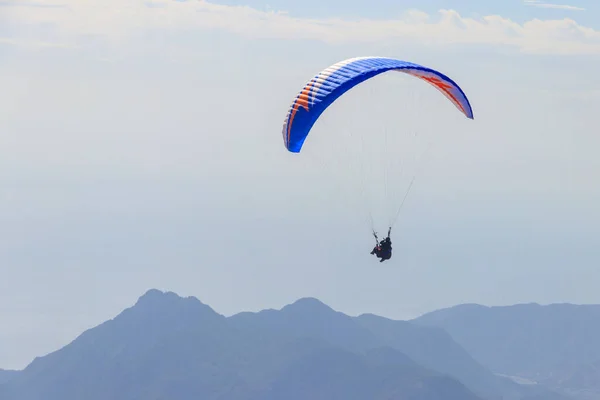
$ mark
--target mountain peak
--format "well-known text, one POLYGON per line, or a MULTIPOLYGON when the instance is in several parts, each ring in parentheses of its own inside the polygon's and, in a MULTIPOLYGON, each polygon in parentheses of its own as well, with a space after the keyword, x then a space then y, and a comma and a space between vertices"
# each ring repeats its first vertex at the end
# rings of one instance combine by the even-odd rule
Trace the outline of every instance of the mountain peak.
POLYGON ((172 297, 171 298, 175 297, 179 298, 181 296, 179 296, 173 292, 167 291, 169 292, 164 292, 158 289, 153 288, 148 290, 143 294, 143 295, 139 297, 137 303, 149 301, 157 301, 161 299, 168 297, 172 297))
POLYGON ((164 310, 174 308, 190 308, 207 311, 217 314, 211 307, 203 303, 194 296, 182 297, 171 291, 164 292, 154 288, 149 290, 139 297, 132 309, 143 309, 164 310))
POLYGON ((306 297, 298 299, 294 302, 283 307, 281 311, 307 312, 336 312, 333 309, 324 303, 317 299, 312 297, 306 297))
MULTIPOLYGON (((146 291, 143 295, 138 298, 137 304, 147 302, 152 302, 173 301, 185 299, 172 291, 162 291, 158 289, 153 288, 146 291)), ((190 298, 196 299, 193 297, 187 297, 190 298)))

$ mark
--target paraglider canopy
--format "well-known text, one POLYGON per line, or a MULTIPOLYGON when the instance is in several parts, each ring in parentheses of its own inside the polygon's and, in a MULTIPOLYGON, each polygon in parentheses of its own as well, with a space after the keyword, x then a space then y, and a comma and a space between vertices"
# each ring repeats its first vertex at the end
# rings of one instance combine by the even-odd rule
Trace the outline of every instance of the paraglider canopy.
POLYGON ((284 121, 282 133, 285 146, 290 152, 297 153, 301 151, 304 142, 314 124, 322 113, 338 98, 356 85, 382 73, 390 71, 400 71, 418 78, 431 84, 443 94, 468 118, 473 119, 473 110, 465 94, 459 86, 447 76, 436 70, 420 65, 396 59, 383 57, 359 57, 345 60, 337 63, 323 70, 310 80, 298 94, 291 105, 284 121))

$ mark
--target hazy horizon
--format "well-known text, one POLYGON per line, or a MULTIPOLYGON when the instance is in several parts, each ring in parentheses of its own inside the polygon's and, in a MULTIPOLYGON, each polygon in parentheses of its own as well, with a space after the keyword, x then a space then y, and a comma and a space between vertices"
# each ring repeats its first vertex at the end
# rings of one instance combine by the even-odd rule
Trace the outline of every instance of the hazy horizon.
MULTIPOLYGON (((395 319, 408 319, 437 309, 464 303, 503 305, 522 303, 600 304, 600 211, 600 163, 596 116, 600 106, 600 3, 588 0, 559 3, 511 0, 498 4, 480 4, 473 0, 415 2, 408 1, 296 3, 226 0, 221 2, 117 0, 7 1, 0 4, 0 221, 0 303, 0 368, 22 368, 35 357, 62 347, 81 332, 116 315, 151 287, 196 297, 222 314, 281 307, 303 297, 315 297, 350 316, 369 312, 395 319), (337 151, 336 141, 344 131, 379 134, 387 129, 398 142, 414 130, 436 140, 393 232, 394 258, 382 265, 368 253, 373 245, 367 211, 384 211, 365 207, 353 184, 359 180, 343 166, 357 160, 349 150, 337 151), (283 119, 293 97, 314 74, 339 60, 362 55, 388 56, 427 65, 446 73, 466 91, 476 118, 468 121, 440 94, 413 78, 391 73, 347 95, 316 125, 306 152, 294 156, 284 149, 281 134, 283 119), (342 162, 333 175, 319 167, 322 162, 342 162)), ((398 163, 405 159, 404 146, 396 146, 398 163)))

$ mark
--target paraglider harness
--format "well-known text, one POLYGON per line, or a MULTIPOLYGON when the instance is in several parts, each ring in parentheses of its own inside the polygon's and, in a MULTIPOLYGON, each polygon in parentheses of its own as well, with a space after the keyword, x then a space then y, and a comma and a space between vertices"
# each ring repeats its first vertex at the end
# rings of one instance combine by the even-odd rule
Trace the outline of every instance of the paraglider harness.
POLYGON ((392 255, 391 239, 390 238, 391 231, 391 227, 390 227, 386 238, 380 241, 379 240, 376 232, 373 230, 373 235, 376 240, 376 244, 371 253, 375 255, 378 258, 380 258, 380 263, 390 259, 392 255))

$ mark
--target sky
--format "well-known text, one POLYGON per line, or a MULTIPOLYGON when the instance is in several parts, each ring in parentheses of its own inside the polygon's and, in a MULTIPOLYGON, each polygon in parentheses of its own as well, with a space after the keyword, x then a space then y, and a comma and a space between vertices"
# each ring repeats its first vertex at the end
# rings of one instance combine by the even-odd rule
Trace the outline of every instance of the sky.
POLYGON ((316 297, 335 309, 354 315, 367 312, 407 320, 432 310, 466 302, 495 305, 535 302, 600 303, 600 270, 600 166, 597 115, 600 105, 600 6, 596 0, 547 3, 540 1, 326 1, 285 2, 253 0, 193 1, 158 0, 4 0, 0 8, 0 368, 23 368, 33 359, 66 345, 83 331, 117 315, 151 287, 196 297, 222 314, 281 307, 302 297, 316 297), (405 74, 387 73, 345 94, 319 119, 300 154, 286 152, 281 135, 283 120, 294 96, 315 73, 340 60, 365 55, 395 57, 438 69, 459 83, 473 105, 475 120, 467 120, 438 91, 405 74), (415 173, 417 177, 392 232, 394 257, 382 265, 372 256, 371 215, 379 232, 384 233, 415 173))

